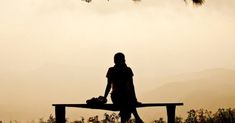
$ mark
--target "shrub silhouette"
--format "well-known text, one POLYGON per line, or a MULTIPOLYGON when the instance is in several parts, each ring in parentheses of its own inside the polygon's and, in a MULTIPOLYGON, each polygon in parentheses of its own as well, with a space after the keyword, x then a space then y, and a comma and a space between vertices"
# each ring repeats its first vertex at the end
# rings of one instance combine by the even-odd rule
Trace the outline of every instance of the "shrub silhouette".
MULTIPOLYGON (((182 117, 176 116, 175 121, 175 123, 235 123, 235 107, 234 109, 230 108, 225 109, 223 108, 219 108, 214 114, 210 111, 205 109, 197 109, 199 110, 192 109, 187 112, 188 113, 186 118, 184 120, 182 117)), ((120 117, 119 115, 115 113, 110 113, 112 114, 105 113, 104 116, 105 117, 101 120, 100 121, 98 115, 93 116, 88 118, 86 122, 84 117, 81 117, 81 120, 77 120, 70 122, 68 120, 65 122, 70 123, 86 123, 84 122, 91 123, 120 123, 120 117)), ((51 113, 47 120, 45 120, 42 118, 39 119, 39 123, 55 123, 55 118, 51 113)), ((158 118, 160 119, 154 120, 150 123, 166 123, 163 118, 158 118)), ((135 123, 135 119, 131 119, 127 122, 130 123, 135 123)), ((15 123, 18 123, 16 120, 15 123)))
POLYGON ((235 109, 230 109, 232 108, 225 109, 222 108, 218 109, 218 111, 214 114, 214 118, 212 119, 214 119, 214 123, 235 123, 235 109))

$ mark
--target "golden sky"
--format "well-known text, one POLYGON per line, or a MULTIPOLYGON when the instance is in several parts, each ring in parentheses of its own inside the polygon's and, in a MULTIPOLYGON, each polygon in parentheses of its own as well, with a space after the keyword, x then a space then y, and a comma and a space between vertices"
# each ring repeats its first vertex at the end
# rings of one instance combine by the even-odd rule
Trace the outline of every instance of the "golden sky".
MULTIPOLYGON (((108 2, 104 0, 94 0, 90 3, 77 0, 6 0, 8 1, 0 0, 0 81, 1 85, 0 90, 0 98, 4 100, 0 102, 0 106, 11 105, 13 109, 5 109, 0 112, 5 119, 13 119, 14 117, 7 114, 18 112, 21 114, 22 109, 15 111, 19 106, 13 102, 22 98, 21 103, 31 102, 37 104, 33 100, 38 96, 45 100, 45 107, 51 107, 50 103, 57 102, 72 102, 78 100, 70 100, 79 92, 88 93, 79 98, 83 100, 99 93, 103 94, 103 90, 106 83, 105 75, 108 68, 113 65, 113 56, 116 52, 120 51, 126 54, 127 64, 134 70, 137 93, 141 93, 160 84, 153 85, 154 79, 161 77, 183 73, 191 72, 214 68, 224 68, 235 69, 235 8, 235 4, 234 0, 208 0, 203 6, 199 7, 194 6, 189 2, 187 6, 183 1, 161 0, 145 0, 136 3, 130 0, 111 0, 108 2), (50 94, 63 93, 71 96, 62 98, 58 97, 53 98, 50 94), (89 87, 97 85, 94 91, 85 92, 89 87), (41 88, 46 88, 45 91, 40 91, 41 88), (72 89, 65 92, 60 90, 72 89), (151 82, 150 85, 142 82, 151 82), (60 74, 62 78, 58 77, 60 74)), ((20 116, 15 119, 24 119, 29 118, 26 116, 20 116)), ((32 117, 34 118, 43 114, 43 111, 32 117)), ((30 106, 30 110, 35 106, 30 106)))

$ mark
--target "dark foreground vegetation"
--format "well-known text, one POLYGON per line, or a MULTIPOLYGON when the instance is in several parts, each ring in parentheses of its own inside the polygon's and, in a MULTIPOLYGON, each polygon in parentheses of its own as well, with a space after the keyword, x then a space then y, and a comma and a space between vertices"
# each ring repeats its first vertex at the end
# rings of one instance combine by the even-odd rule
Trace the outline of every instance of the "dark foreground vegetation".
MULTIPOLYGON (((203 109, 195 110, 193 109, 187 112, 188 114, 186 118, 184 119, 181 117, 176 116, 176 123, 235 123, 235 107, 234 109, 230 108, 226 109, 220 108, 214 113, 213 113, 210 111, 203 109)), ((118 123, 120 122, 120 118, 118 114, 114 113, 110 114, 105 113, 103 118, 101 119, 96 115, 97 116, 88 117, 90 118, 86 119, 83 117, 80 118, 80 120, 70 121, 67 118, 67 123, 118 123)), ((52 115, 50 115, 48 119, 44 120, 43 118, 40 118, 39 121, 33 121, 27 123, 55 123, 55 117, 52 115)), ((149 123, 166 123, 165 119, 161 118, 155 120, 153 120, 149 123)), ((130 123, 135 123, 135 119, 131 119, 127 122, 130 123)), ((10 121, 10 123, 19 123, 21 122, 15 121, 10 121)))

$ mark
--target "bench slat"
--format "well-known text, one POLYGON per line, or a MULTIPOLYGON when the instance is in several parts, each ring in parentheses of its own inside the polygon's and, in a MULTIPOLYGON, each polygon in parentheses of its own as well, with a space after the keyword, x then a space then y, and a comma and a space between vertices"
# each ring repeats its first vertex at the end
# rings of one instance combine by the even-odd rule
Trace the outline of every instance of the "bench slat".
MULTIPOLYGON (((119 109, 116 105, 112 104, 95 105, 81 104, 53 104, 53 106, 59 106, 68 107, 83 108, 96 109, 107 110, 114 111, 118 111, 119 109)), ((181 105, 182 107, 183 103, 141 103, 143 104, 139 104, 135 107, 139 108, 146 107, 164 106, 179 106, 181 105)))

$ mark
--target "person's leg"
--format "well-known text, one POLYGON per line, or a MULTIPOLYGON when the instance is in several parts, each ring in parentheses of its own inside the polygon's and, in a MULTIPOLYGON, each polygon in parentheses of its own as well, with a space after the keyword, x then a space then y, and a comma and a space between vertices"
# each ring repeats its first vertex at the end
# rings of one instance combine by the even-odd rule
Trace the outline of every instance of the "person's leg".
POLYGON ((135 118, 136 122, 137 123, 144 123, 142 119, 140 117, 135 107, 132 109, 132 112, 135 118))
POLYGON ((122 116, 121 117, 121 123, 127 123, 128 119, 122 116))
POLYGON ((121 123, 126 123, 126 122, 122 117, 121 119, 121 123))
POLYGON ((113 104, 117 106, 118 107, 120 111, 119 115, 121 118, 121 123, 125 123, 130 119, 131 115, 131 110, 128 108, 127 103, 125 99, 126 98, 120 98, 123 96, 119 96, 121 95, 115 93, 111 93, 111 97, 113 104))
POLYGON ((121 123, 126 123, 131 117, 131 111, 124 108, 123 107, 120 111, 121 121, 121 123))

